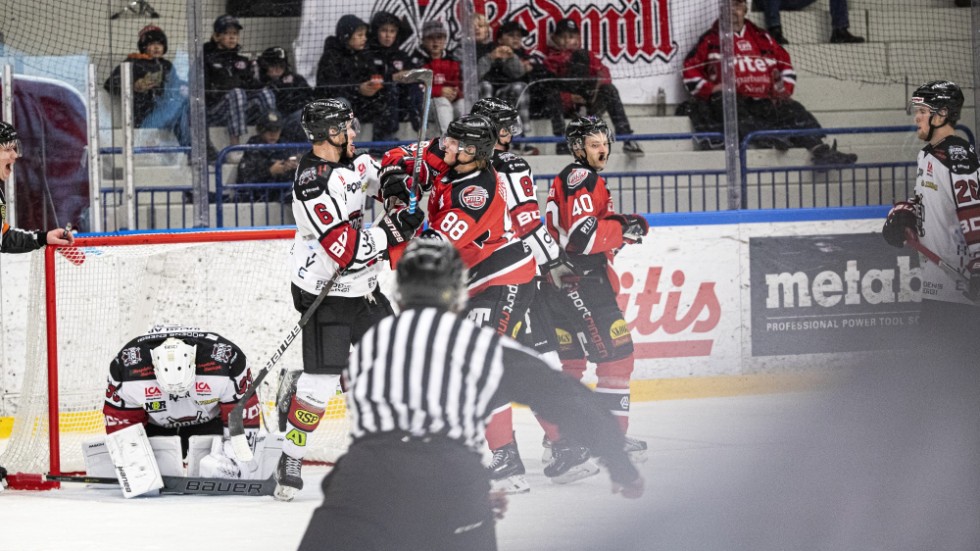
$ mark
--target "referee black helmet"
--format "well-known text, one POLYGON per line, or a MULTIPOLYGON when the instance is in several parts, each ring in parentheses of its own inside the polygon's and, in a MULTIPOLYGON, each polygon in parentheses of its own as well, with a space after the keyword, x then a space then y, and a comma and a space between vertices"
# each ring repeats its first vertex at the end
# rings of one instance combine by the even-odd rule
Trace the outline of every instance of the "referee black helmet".
POLYGON ((411 241, 397 264, 395 299, 401 308, 422 307, 437 307, 459 312, 465 307, 466 297, 466 271, 458 251, 451 243, 440 238, 419 238, 411 241))

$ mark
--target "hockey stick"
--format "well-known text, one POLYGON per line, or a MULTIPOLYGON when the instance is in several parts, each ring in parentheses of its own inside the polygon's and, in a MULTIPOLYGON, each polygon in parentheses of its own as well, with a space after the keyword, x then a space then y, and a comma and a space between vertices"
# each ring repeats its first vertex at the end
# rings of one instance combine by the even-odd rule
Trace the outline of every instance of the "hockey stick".
MULTIPOLYGON (((268 375, 317 310, 340 275, 347 271, 337 269, 321 290, 314 301, 303 314, 299 321, 286 336, 270 359, 266 363, 255 378, 247 391, 238 401, 229 413, 228 422, 230 439, 236 458, 242 461, 252 461, 253 454, 245 435, 243 418, 245 405, 256 393, 260 385, 268 375)), ((376 226, 386 214, 385 208, 380 213, 372 224, 372 227, 376 226)))
MULTIPOLYGON (((423 102, 423 111, 418 138, 414 155, 412 180, 413 184, 413 188, 418 185, 418 178, 420 174, 421 163, 420 165, 422 144, 426 135, 429 116, 429 112, 431 100, 433 72, 429 69, 414 69, 405 72, 399 82, 420 82, 424 84, 425 88, 423 102)), ((410 190, 410 198, 409 211, 415 213, 415 202, 417 201, 414 190, 410 190)))
MULTIPOLYGON (((164 487, 160 490, 160 494, 203 495, 272 496, 275 489, 276 483, 273 477, 265 480, 246 480, 194 477, 179 477, 163 476, 164 487)), ((45 479, 51 481, 76 483, 95 484, 119 485, 119 481, 113 477, 95 477, 83 475, 45 475, 45 479)))
POLYGON ((969 283, 970 279, 967 275, 950 264, 943 259, 937 254, 921 243, 914 231, 910 229, 906 229, 906 244, 921 254, 952 276, 957 279, 964 282, 969 283))

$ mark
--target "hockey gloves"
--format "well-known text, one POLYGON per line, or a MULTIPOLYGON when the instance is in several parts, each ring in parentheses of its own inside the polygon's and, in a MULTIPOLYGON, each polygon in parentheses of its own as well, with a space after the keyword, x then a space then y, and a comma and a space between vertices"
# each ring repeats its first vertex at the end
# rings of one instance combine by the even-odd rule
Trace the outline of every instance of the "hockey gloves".
POLYGON ((541 268, 542 273, 551 285, 560 289, 572 284, 576 275, 574 268, 567 255, 564 251, 559 251, 559 256, 555 259, 542 265, 541 268))
POLYGON ((643 216, 634 214, 610 214, 605 218, 618 221, 623 227, 623 238, 626 244, 631 244, 642 243, 642 238, 649 232, 649 224, 643 216))
POLYGON ((407 208, 402 208, 389 213, 385 215, 379 225, 383 230, 387 237, 389 245, 395 245, 405 243, 413 236, 416 231, 423 223, 425 214, 418 208, 414 213, 410 213, 407 208))
POLYGON ((969 299, 975 302, 980 302, 980 258, 975 258, 968 262, 966 269, 969 279, 966 294, 969 299))
POLYGON ((403 167, 399 165, 389 165, 381 168, 378 173, 381 186, 381 195, 383 200, 387 200, 391 198, 395 198, 407 205, 410 200, 410 188, 412 184, 410 175, 406 173, 403 167))
POLYGON ((918 221, 916 205, 909 201, 903 201, 895 204, 888 214, 882 230, 882 235, 886 242, 895 247, 899 248, 903 247, 906 241, 906 229, 910 229, 917 232, 918 221))

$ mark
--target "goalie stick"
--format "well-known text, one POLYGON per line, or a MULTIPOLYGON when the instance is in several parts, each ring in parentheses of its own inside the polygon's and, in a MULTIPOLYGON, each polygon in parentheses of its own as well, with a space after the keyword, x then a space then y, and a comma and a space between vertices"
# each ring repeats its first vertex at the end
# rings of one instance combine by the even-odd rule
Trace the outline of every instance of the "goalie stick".
MULTIPOLYGON (((243 418, 245 405, 257 391, 260 385, 268 375, 287 349, 297 337, 324 300, 340 275, 346 271, 338 269, 334 273, 313 302, 302 315, 299 321, 286 336, 275 352, 255 378, 249 389, 238 401, 229 413, 228 422, 230 440, 236 458, 242 461, 249 461, 253 460, 253 454, 245 435, 243 418)), ((371 226, 376 226, 386 214, 384 207, 371 226)))
MULTIPOLYGON (((265 480, 244 480, 196 477, 181 477, 163 476, 164 487, 160 489, 160 494, 197 495, 220 496, 225 495, 250 496, 272 496, 275 489, 276 483, 273 477, 265 480)), ((97 477, 82 475, 45 475, 47 481, 93 484, 119 485, 118 479, 111 477, 97 477)))

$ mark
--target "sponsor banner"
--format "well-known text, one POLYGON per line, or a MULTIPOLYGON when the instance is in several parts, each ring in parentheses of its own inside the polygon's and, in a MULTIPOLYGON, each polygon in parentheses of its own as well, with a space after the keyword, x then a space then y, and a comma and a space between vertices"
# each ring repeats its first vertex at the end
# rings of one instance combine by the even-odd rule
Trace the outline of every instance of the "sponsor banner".
POLYGON ((749 238, 751 333, 751 356, 761 356, 851 352, 894 348, 907 341, 917 327, 921 282, 917 256, 906 250, 884 246, 880 234, 854 234, 812 235, 749 238))

